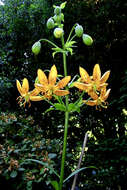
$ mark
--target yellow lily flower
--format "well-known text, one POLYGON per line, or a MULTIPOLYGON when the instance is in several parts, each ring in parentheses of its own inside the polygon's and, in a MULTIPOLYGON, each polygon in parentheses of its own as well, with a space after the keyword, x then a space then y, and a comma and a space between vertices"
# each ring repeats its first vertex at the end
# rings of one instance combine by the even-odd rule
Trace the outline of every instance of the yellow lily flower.
POLYGON ((102 107, 107 108, 106 104, 108 103, 104 101, 108 100, 107 99, 110 93, 111 89, 108 89, 106 92, 106 87, 105 87, 101 89, 100 94, 101 95, 97 95, 94 91, 89 94, 90 96, 93 100, 90 100, 86 101, 88 100, 83 100, 84 103, 90 106, 96 106, 96 109, 98 107, 102 107))
POLYGON ((80 89, 80 90, 84 90, 89 93, 89 92, 94 91, 100 91, 102 87, 109 85, 106 82, 109 77, 110 73, 110 71, 105 72, 101 78, 101 72, 99 64, 96 64, 94 67, 93 71, 93 75, 91 76, 90 77, 86 70, 81 67, 79 69, 81 77, 80 80, 82 82, 74 82, 74 86, 80 89))
POLYGON ((39 101, 43 100, 43 98, 39 96, 37 96, 40 92, 39 90, 35 88, 35 89, 29 92, 29 83, 26 77, 25 79, 24 77, 23 81, 22 86, 18 80, 16 80, 16 82, 17 88, 21 96, 20 95, 17 99, 19 100, 19 104, 22 106, 23 105, 25 106, 26 103, 29 103, 29 107, 31 105, 30 101, 39 101))
POLYGON ((53 94, 59 96, 64 96, 70 93, 69 92, 68 90, 60 90, 62 89, 67 85, 71 78, 72 77, 68 76, 65 77, 56 84, 57 76, 57 70, 55 65, 54 64, 51 68, 48 78, 47 77, 44 72, 40 69, 39 68, 37 73, 38 75, 38 81, 40 82, 35 84, 35 88, 37 88, 42 94, 45 98, 50 99, 51 99, 53 94))

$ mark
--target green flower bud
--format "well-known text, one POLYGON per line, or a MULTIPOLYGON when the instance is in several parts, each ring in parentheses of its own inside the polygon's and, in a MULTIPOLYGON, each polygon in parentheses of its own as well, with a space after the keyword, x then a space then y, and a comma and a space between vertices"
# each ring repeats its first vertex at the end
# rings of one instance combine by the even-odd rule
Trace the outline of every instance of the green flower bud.
POLYGON ((83 34, 83 27, 81 25, 77 25, 75 28, 75 33, 77 37, 81 37, 83 34))
POLYGON ((35 42, 32 47, 32 52, 36 55, 38 55, 40 51, 41 47, 41 45, 40 41, 36 42, 35 42))
POLYGON ((51 18, 48 19, 46 24, 48 29, 50 29, 54 28, 55 24, 53 19, 51 18))
POLYGON ((57 15, 59 15, 61 12, 61 8, 58 6, 57 5, 54 11, 54 14, 57 15))
POLYGON ((86 34, 82 34, 84 35, 82 36, 84 44, 88 45, 86 46, 91 46, 93 44, 93 40, 91 36, 86 34))
POLYGON ((54 32, 54 36, 57 38, 61 38, 64 32, 62 28, 55 28, 54 32))
POLYGON ((54 15, 53 19, 54 19, 56 23, 60 23, 62 19, 61 14, 59 15, 54 15))

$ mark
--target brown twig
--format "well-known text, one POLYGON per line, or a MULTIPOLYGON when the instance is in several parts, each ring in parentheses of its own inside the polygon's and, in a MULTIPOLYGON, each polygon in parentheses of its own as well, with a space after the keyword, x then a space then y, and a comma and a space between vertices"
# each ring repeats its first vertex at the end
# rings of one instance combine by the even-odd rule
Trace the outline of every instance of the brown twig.
MULTIPOLYGON (((88 135, 86 132, 84 139, 83 146, 82 145, 82 150, 79 160, 77 168, 77 170, 80 169, 81 163, 85 149, 87 141, 88 135)), ((78 176, 78 172, 77 174, 75 174, 72 186, 71 190, 74 190, 75 189, 76 181, 78 176)))

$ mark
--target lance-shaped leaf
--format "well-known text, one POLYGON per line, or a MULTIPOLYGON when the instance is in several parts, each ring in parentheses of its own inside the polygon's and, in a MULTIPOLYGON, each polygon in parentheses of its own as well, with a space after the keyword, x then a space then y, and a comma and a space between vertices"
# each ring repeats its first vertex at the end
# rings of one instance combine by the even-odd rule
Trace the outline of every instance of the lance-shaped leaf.
POLYGON ((59 185, 57 181, 51 181, 51 185, 53 186, 55 190, 59 190, 59 185))
POLYGON ((84 167, 77 170, 71 173, 64 181, 64 183, 69 179, 78 173, 84 170, 94 168, 92 169, 97 169, 97 168, 93 166, 88 166, 90 167, 84 167))

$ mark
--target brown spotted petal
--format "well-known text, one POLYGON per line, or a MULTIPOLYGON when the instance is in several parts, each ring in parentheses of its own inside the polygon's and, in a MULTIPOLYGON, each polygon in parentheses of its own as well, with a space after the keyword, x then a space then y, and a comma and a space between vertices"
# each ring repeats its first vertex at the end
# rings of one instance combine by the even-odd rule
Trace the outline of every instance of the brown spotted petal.
POLYGON ((16 85, 18 90, 21 95, 21 96, 25 93, 22 92, 22 88, 20 83, 17 79, 16 81, 16 85))
POLYGON ((57 83, 56 87, 60 89, 64 87, 68 84, 71 79, 71 77, 69 76, 67 76, 65 77, 57 83))
POLYGON ((40 69, 38 69, 37 74, 38 74, 38 78, 39 82, 43 85, 48 85, 48 81, 47 77, 44 72, 40 69))
POLYGON ((110 71, 108 71, 104 73, 100 80, 100 84, 101 84, 105 83, 108 79, 110 74, 110 71))
POLYGON ((47 85, 37 84, 36 82, 35 87, 36 89, 41 92, 46 92, 48 89, 48 85, 46 86, 47 85))
POLYGON ((97 101, 96 100, 92 100, 86 101, 88 100, 83 100, 84 103, 90 106, 94 106, 97 105, 97 101))
POLYGON ((93 80, 95 81, 99 81, 101 77, 101 72, 99 64, 97 64, 94 66, 93 73, 93 80))
POLYGON ((37 96, 40 92, 40 90, 36 88, 34 89, 30 92, 31 97, 32 96, 37 96))
POLYGON ((55 65, 54 64, 51 68, 48 79, 50 85, 55 85, 57 77, 57 70, 55 65))
POLYGON ((44 99, 43 97, 37 96, 30 96, 30 100, 33 101, 40 101, 44 99))
POLYGON ((98 98, 98 96, 95 91, 89 91, 88 93, 93 100, 97 100, 98 98))
POLYGON ((58 90, 54 91, 54 94, 58 96, 64 96, 69 94, 69 91, 67 90, 58 90))
POLYGON ((26 77, 25 79, 24 77, 22 85, 22 90, 24 93, 28 93, 29 89, 29 83, 26 77))
POLYGON ((86 70, 81 67, 79 69, 81 78, 83 82, 88 83, 92 82, 91 81, 90 77, 86 70))
POLYGON ((109 96, 111 89, 108 89, 107 92, 105 88, 104 91, 103 89, 100 96, 103 101, 107 100, 107 99, 109 96))
POLYGON ((86 84, 78 82, 74 82, 73 85, 81 90, 88 91, 91 86, 91 84, 86 84))

